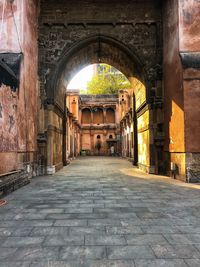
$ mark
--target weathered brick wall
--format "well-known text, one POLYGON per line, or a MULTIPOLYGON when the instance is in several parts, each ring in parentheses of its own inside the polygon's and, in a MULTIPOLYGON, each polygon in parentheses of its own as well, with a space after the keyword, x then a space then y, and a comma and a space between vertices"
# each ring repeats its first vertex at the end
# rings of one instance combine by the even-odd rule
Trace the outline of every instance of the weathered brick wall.
MULTIPOLYGON (((37 40, 37 31, 39 0, 33 0, 27 1, 25 0, 17 0, 13 1, 5 1, 4 17, 1 22, 0 53, 22 53, 22 58, 21 62, 19 88, 18 87, 15 93, 9 85, 0 84, 0 173, 3 173, 15 170, 23 167, 24 161, 33 161, 33 157, 37 149, 37 145, 36 141, 37 137, 37 114, 38 88, 37 71, 38 67, 37 62, 38 51, 37 40)), ((0 14, 3 14, 3 1, 0 1, 0 14)))
MULTIPOLYGON (((144 61, 146 71, 152 76, 152 71, 157 64, 161 64, 162 58, 161 54, 162 48, 162 35, 161 6, 157 3, 160 1, 133 1, 129 0, 121 1, 94 1, 90 0, 68 1, 61 0, 53 1, 47 1, 41 0, 41 6, 39 36, 40 73, 41 83, 41 90, 44 94, 44 83, 46 79, 46 74, 54 70, 64 50, 69 50, 76 43, 90 36, 99 34, 113 37, 127 46, 144 61)), ((85 61, 87 64, 89 55, 85 55, 85 61)))

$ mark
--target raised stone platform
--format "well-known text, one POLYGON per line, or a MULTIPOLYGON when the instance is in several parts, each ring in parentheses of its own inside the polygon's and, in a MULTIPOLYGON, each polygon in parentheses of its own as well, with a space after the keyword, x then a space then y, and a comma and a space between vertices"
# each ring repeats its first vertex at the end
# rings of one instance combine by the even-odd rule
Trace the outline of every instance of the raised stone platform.
POLYGON ((2 174, 0 174, 0 196, 5 195, 11 192, 16 190, 21 187, 29 183, 30 183, 30 179, 28 176, 27 172, 23 171, 24 170, 20 170, 18 171, 13 171, 8 173, 2 174))

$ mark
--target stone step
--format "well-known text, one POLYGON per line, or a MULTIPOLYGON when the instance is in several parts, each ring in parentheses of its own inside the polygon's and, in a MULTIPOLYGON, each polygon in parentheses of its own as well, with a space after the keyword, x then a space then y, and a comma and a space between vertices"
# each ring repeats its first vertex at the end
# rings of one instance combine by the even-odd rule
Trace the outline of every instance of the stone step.
POLYGON ((0 175, 0 196, 6 195, 29 183, 30 183, 30 178, 28 177, 28 173, 23 170, 19 170, 21 171, 15 171, 3 174, 0 175))

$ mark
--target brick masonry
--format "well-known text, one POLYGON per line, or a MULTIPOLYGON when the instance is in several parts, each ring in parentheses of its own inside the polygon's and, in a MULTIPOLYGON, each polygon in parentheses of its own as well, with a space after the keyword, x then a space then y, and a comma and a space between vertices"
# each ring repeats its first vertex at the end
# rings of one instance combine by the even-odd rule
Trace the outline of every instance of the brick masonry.
MULTIPOLYGON (((152 69, 155 69, 155 66, 161 64, 162 60, 162 30, 161 7, 153 1, 143 2, 144 1, 136 2, 128 0, 116 3, 112 1, 99 3, 98 1, 82 1, 66 3, 66 1, 41 1, 41 10, 39 22, 39 45, 40 65, 39 70, 41 82, 44 85, 47 73, 52 73, 64 50, 70 51, 73 45, 88 37, 96 35, 102 35, 109 36, 116 39, 124 44, 129 48, 143 60, 145 65, 145 69, 149 72, 149 76, 152 76, 152 69)), ((42 91, 45 86, 41 86, 42 91)), ((87 54, 84 55, 87 59, 87 54)))

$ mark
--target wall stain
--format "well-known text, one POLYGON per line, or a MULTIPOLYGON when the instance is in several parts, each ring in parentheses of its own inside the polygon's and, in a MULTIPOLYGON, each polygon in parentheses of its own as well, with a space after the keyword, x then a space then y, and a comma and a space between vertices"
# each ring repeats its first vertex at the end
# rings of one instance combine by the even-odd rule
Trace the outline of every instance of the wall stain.
POLYGON ((0 118, 4 117, 3 116, 2 114, 3 108, 0 102, 0 118))
POLYGON ((16 110, 17 104, 17 98, 13 97, 15 95, 8 86, 2 85, 0 88, 0 151, 3 152, 7 151, 7 152, 16 150, 17 148, 17 124, 16 126, 17 114, 16 110))
POLYGON ((10 133, 15 123, 15 121, 12 115, 9 115, 9 122, 10 124, 9 131, 10 133))

